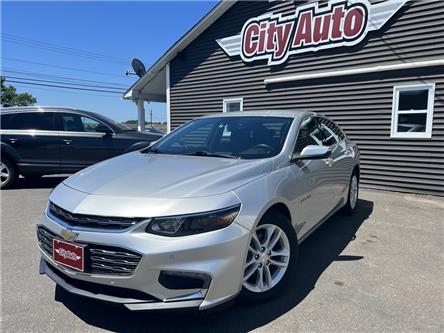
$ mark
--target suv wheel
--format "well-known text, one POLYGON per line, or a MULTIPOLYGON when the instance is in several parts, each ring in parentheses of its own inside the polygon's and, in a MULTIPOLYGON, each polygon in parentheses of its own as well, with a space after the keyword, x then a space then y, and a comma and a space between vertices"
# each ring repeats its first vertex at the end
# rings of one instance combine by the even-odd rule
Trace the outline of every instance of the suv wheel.
POLYGON ((294 272, 297 260, 298 246, 296 234, 288 218, 276 211, 271 211, 265 215, 252 233, 252 237, 250 242, 243 275, 243 286, 238 301, 250 303, 265 300, 275 295, 286 283, 294 272))
POLYGON ((1 158, 0 167, 0 176, 1 182, 0 187, 1 189, 5 189, 11 187, 13 183, 14 183, 17 177, 17 173, 15 165, 8 159, 3 157, 1 158))

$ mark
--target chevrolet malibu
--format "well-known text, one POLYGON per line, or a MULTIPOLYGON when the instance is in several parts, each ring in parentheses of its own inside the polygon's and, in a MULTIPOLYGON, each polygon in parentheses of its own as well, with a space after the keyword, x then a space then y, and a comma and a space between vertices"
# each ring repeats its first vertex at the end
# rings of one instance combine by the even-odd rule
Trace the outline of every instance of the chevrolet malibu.
POLYGON ((359 168, 359 150, 336 124, 324 116, 309 112, 270 111, 216 114, 190 121, 149 147, 101 162, 75 174, 56 187, 50 195, 48 205, 37 226, 38 242, 41 254, 40 273, 48 276, 63 288, 75 294, 123 305, 132 310, 191 308, 207 309, 236 297, 243 302, 263 301, 277 294, 294 276, 299 245, 318 227, 339 209, 350 215, 356 208, 358 196, 359 168))

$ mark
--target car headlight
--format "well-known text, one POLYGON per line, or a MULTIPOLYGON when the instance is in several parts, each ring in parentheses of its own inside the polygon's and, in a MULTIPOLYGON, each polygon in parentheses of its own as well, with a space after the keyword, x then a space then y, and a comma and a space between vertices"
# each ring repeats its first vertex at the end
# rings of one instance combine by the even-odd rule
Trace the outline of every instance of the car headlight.
POLYGON ((153 218, 146 228, 146 232, 166 236, 174 237, 183 236, 207 232, 217 230, 226 227, 232 223, 236 217, 240 209, 240 205, 230 207, 215 211, 186 215, 173 216, 167 217, 153 218))

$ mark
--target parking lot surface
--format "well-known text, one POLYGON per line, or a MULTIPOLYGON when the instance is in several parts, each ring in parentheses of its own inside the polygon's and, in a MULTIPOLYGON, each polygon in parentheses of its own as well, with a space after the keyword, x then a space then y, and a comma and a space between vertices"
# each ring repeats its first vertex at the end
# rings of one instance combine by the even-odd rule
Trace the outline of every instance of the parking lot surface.
POLYGON ((49 192, 63 177, 48 177, 33 182, 20 179, 18 188, 1 192, 1 266, 2 332, 85 332, 106 331, 133 332, 137 331, 158 332, 242 332, 254 330, 261 332, 404 332, 411 331, 444 332, 444 198, 409 195, 377 191, 361 190, 358 211, 353 217, 334 216, 301 245, 300 252, 299 275, 280 296, 269 302, 252 306, 233 305, 206 312, 134 312, 70 294, 59 288, 45 276, 38 275, 39 254, 36 246, 35 224, 46 203, 49 192))

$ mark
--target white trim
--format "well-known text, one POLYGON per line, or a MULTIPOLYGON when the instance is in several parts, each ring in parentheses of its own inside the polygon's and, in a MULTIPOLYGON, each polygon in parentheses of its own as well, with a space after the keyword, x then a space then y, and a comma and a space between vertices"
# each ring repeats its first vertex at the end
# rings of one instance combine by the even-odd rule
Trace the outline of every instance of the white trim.
POLYGON ((171 130, 171 118, 170 99, 170 65, 169 61, 166 65, 165 69, 166 81, 166 108, 167 128, 167 132, 168 134, 171 130))
POLYGON ((243 111, 243 98, 239 98, 241 97, 237 98, 227 98, 223 99, 223 112, 228 112, 227 109, 227 104, 230 103, 240 103, 240 111, 243 111))
POLYGON ((440 59, 430 60, 426 61, 410 62, 397 64, 378 66, 351 69, 347 70, 333 71, 317 73, 285 76, 265 79, 264 82, 266 85, 269 84, 286 82, 304 80, 343 76, 359 74, 374 73, 387 71, 409 69, 426 67, 435 66, 440 66, 444 65, 444 58, 440 59))
POLYGON ((393 91, 392 117, 391 124, 391 138, 403 138, 410 139, 415 138, 430 139, 432 136, 433 114, 434 108, 435 82, 430 84, 423 84, 400 86, 394 86, 393 91), (425 90, 428 89, 428 104, 426 110, 399 110, 399 93, 402 91, 425 90), (398 122, 399 114, 420 114, 423 113, 427 114, 426 121, 426 127, 425 132, 398 132, 398 122))
POLYGON ((140 133, 141 132, 145 131, 145 117, 144 100, 140 98, 137 100, 138 116, 138 125, 137 129, 140 133))

